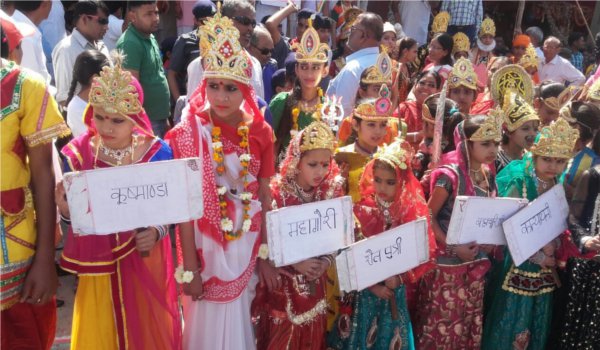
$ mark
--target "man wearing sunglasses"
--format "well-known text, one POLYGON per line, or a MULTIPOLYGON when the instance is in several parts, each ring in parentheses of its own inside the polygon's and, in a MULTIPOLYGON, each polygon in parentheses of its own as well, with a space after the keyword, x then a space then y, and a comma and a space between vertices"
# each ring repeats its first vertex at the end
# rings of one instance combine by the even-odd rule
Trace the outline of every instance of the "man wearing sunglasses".
POLYGON ((248 50, 252 56, 254 56, 260 63, 262 70, 262 76, 265 95, 265 100, 268 104, 273 94, 270 83, 273 74, 277 69, 277 62, 272 57, 274 46, 271 36, 268 30, 267 30, 262 24, 255 28, 251 39, 250 46, 248 50))
POLYGON ((103 38, 108 29, 108 20, 109 12, 108 8, 102 1, 94 0, 85 0, 75 3, 73 10, 73 20, 74 28, 71 34, 60 41, 53 51, 52 56, 57 92, 56 97, 57 102, 64 107, 67 99, 69 90, 72 82, 74 62, 79 54, 88 49, 96 49, 109 57, 109 51, 102 41, 103 38))

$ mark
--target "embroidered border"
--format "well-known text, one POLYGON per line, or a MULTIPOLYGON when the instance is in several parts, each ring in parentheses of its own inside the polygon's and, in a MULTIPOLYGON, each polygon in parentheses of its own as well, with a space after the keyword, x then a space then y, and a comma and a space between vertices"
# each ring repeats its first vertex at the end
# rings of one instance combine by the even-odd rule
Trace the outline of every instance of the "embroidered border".
POLYGON ((18 302, 18 298, 22 288, 25 277, 33 259, 34 258, 28 258, 30 259, 9 264, 2 265, 0 269, 1 280, 0 281, 0 290, 1 310, 6 310, 18 302))
POLYGON ((33 133, 29 135, 23 136, 26 142, 28 147, 34 147, 38 145, 47 143, 52 141, 53 138, 58 137, 62 137, 71 134, 71 132, 67 125, 63 122, 55 125, 33 133))
MULTIPOLYGON (((19 109, 21 100, 22 92, 22 86, 25 75, 21 72, 20 72, 14 87, 13 92, 13 96, 11 102, 5 107, 1 111, 0 120, 3 120, 7 116, 11 114, 19 109)), ((14 66, 5 71, 2 68, 2 75, 1 79, 3 79, 17 66, 14 66)))
POLYGON ((556 288, 554 277, 550 269, 542 269, 538 272, 532 272, 521 270, 513 266, 509 271, 506 276, 501 289, 517 294, 527 296, 536 296, 551 292, 556 288))

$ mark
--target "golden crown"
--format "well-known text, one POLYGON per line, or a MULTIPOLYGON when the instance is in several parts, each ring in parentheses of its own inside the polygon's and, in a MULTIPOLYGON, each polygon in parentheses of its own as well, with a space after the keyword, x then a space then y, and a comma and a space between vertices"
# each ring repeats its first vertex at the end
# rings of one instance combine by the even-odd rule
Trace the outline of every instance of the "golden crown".
POLYGON ((461 32, 457 32, 453 37, 453 48, 452 52, 453 54, 457 52, 468 52, 470 49, 470 43, 469 39, 467 35, 461 32))
POLYGON ((525 53, 524 54, 520 59, 518 63, 520 65, 525 69, 530 68, 538 68, 538 57, 536 52, 535 49, 531 43, 527 46, 525 53))
POLYGON ((123 56, 119 54, 115 54, 113 58, 114 66, 105 66, 100 73, 100 76, 94 77, 89 96, 89 101, 92 106, 101 108, 108 113, 113 113, 125 116, 137 114, 142 110, 142 105, 135 87, 131 83, 133 78, 130 72, 122 69, 121 64, 122 64, 123 56))
POLYGON ((204 24, 198 31, 200 39, 200 55, 203 59, 204 78, 218 78, 231 79, 244 84, 249 84, 252 73, 252 64, 250 58, 239 42, 239 38, 240 34, 238 30, 233 24, 232 20, 221 15, 220 2, 217 5, 217 12, 213 17, 209 17, 204 24))
POLYGON ((468 59, 461 57, 455 63, 451 71, 448 76, 449 89, 455 88, 461 86, 461 85, 473 90, 477 90, 477 76, 473 68, 472 63, 468 59))
POLYGON ((599 102, 600 102, 600 79, 597 79, 591 86, 588 91, 587 94, 587 99, 592 101, 599 102))
POLYGON ((538 115, 534 108, 515 91, 509 91, 504 94, 504 102, 502 108, 505 116, 504 120, 506 124, 507 129, 511 132, 516 130, 525 123, 532 120, 539 121, 538 115))
POLYGON ((451 17, 449 13, 445 11, 441 11, 443 12, 440 12, 435 16, 432 24, 431 29, 433 33, 443 33, 447 31, 447 28, 449 24, 451 17))
POLYGON ((378 56, 375 65, 368 67, 365 78, 361 79, 361 82, 365 84, 392 84, 392 60, 384 48, 378 56))
POLYGON ((303 34, 300 43, 296 43, 293 47, 296 51, 296 61, 301 63, 305 62, 327 63, 328 59, 328 53, 330 49, 328 45, 320 42, 320 39, 317 31, 313 28, 311 18, 308 22, 308 27, 303 34))
POLYGON ((374 101, 370 101, 361 103, 354 109, 353 116, 365 120, 386 120, 392 116, 392 112, 391 93, 389 89, 386 84, 383 84, 380 89, 379 93, 380 97, 374 101))
POLYGON ((502 129, 503 115, 502 111, 498 108, 490 110, 488 114, 484 115, 485 119, 484 123, 477 129, 469 139, 471 141, 490 141, 492 140, 497 142, 501 141, 502 137, 502 129))
POLYGON ((406 170, 409 166, 413 156, 412 146, 408 142, 404 141, 401 137, 397 137, 390 145, 385 144, 378 148, 377 152, 373 155, 373 159, 382 161, 388 164, 393 167, 398 167, 399 169, 406 170))
POLYGON ((482 22, 480 27, 479 36, 488 35, 496 36, 496 29, 494 21, 490 18, 486 17, 482 22))
POLYGON ((503 67, 496 71, 492 76, 491 89, 491 94, 493 99, 497 105, 502 105, 504 102, 504 96, 507 91, 512 90, 516 92, 524 98, 527 103, 532 104, 534 95, 533 82, 530 75, 519 65, 512 64, 503 67))
POLYGON ((566 120, 559 118, 549 126, 542 128, 538 139, 534 144, 532 148, 532 153, 539 156, 568 159, 572 157, 574 146, 579 136, 578 130, 572 128, 566 120))
POLYGON ((545 105, 552 110, 556 111, 560 111, 563 106, 569 102, 572 96, 573 89, 570 87, 565 88, 558 96, 554 97, 554 96, 543 99, 542 100, 545 105))
POLYGON ((334 153, 336 146, 335 138, 329 126, 323 122, 319 121, 314 121, 301 131, 302 142, 300 146, 300 151, 304 152, 317 149, 327 149, 334 153))

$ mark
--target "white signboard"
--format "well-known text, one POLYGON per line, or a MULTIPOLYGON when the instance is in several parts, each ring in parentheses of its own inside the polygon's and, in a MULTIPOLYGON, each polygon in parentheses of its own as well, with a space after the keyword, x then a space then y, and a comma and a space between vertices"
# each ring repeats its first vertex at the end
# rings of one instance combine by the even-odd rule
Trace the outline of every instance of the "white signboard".
POLYGON ((446 239, 448 244, 465 244, 473 242, 481 244, 506 245, 505 235, 502 227, 502 223, 516 213, 529 202, 525 199, 503 198, 495 198, 463 196, 457 196, 454 205, 446 239))
POLYGON ((354 224, 351 197, 345 196, 339 198, 283 208, 266 213, 269 251, 269 257, 277 267, 293 264, 313 257, 332 253, 349 245, 354 242, 354 224))
POLYGON ((508 246, 514 262, 517 267, 528 259, 540 249, 567 229, 567 220, 569 209, 566 199, 563 187, 559 184, 540 196, 516 214, 504 222, 503 226, 508 246))
POLYGON ((428 261, 429 257, 429 250, 427 230, 427 224, 425 219, 419 219, 355 243, 336 257, 337 272, 341 290, 345 291, 360 290, 369 287, 390 277, 410 270, 428 261))
POLYGON ((197 158, 154 162, 68 173, 64 175, 64 183, 70 212, 71 224, 74 232, 80 234, 109 234, 144 227, 185 222, 202 217, 203 208, 201 159, 197 158))

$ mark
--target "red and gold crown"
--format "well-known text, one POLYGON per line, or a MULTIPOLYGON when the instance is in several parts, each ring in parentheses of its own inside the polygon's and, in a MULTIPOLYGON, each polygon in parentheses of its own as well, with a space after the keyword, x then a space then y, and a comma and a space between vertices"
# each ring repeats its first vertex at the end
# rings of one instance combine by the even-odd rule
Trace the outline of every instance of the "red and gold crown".
POLYGON ((213 17, 209 17, 204 24, 198 31, 200 39, 200 56, 202 57, 204 72, 204 78, 221 78, 234 80, 244 84, 249 84, 252 74, 252 64, 250 58, 239 42, 240 33, 233 23, 231 19, 221 16, 220 3, 217 3, 217 12, 213 17))
POLYGON ((543 127, 538 138, 532 147, 532 153, 539 156, 548 157, 568 159, 572 157, 575 144, 579 136, 579 131, 571 127, 567 121, 562 118, 559 118, 549 126, 543 127))
POLYGON ((300 63, 307 62, 326 63, 328 60, 328 53, 330 49, 326 43, 321 43, 318 33, 312 26, 312 19, 308 19, 308 27, 303 34, 300 42, 295 44, 292 48, 296 50, 296 61, 300 63))
POLYGON ((391 93, 389 89, 386 84, 383 84, 380 89, 379 94, 381 96, 374 101, 365 102, 360 104, 354 109, 353 116, 363 120, 387 120, 392 116, 392 112, 391 93))
POLYGON ((461 56, 455 63, 451 71, 448 76, 448 88, 452 89, 461 86, 461 85, 473 90, 477 90, 477 76, 473 68, 472 63, 467 59, 461 56))

